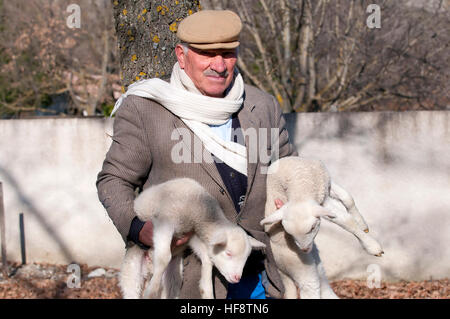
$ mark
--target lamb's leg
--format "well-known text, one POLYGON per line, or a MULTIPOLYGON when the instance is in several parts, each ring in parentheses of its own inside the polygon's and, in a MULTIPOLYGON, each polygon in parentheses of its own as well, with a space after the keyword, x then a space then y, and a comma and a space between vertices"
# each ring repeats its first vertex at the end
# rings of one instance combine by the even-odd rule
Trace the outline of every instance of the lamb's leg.
POLYGON ((339 299, 339 298, 334 292, 330 285, 324 269, 323 264, 320 258, 319 252, 316 246, 314 245, 312 250, 311 253, 315 260, 316 265, 320 280, 320 291, 321 299, 339 299))
POLYGON ((196 255, 197 255, 201 262, 201 276, 200 280, 199 285, 200 292, 202 299, 214 299, 213 287, 212 280, 212 273, 213 265, 208 255, 208 251, 206 245, 195 235, 189 240, 189 245, 193 250, 196 255))
POLYGON ((162 299, 178 299, 181 289, 182 284, 183 264, 183 259, 181 255, 177 255, 170 262, 163 276, 162 299))
POLYGON ((142 272, 143 284, 141 290, 141 298, 142 296, 142 291, 144 291, 146 287, 147 287, 153 273, 153 268, 152 259, 153 251, 154 250, 150 249, 146 251, 142 260, 142 272))
POLYGON ((320 299, 320 280, 314 258, 311 253, 305 253, 298 251, 297 253, 300 258, 300 263, 290 268, 289 270, 291 278, 293 279, 298 286, 300 290, 300 299, 320 299))
POLYGON ((320 291, 320 280, 316 270, 316 274, 314 274, 313 278, 305 278, 299 283, 300 295, 300 299, 320 299, 321 296, 320 291))
POLYGON ((330 196, 335 199, 341 201, 346 208, 348 212, 355 220, 361 230, 367 233, 369 230, 368 226, 363 217, 360 213, 355 204, 354 200, 350 194, 344 189, 335 183, 331 182, 330 192, 330 196))
POLYGON ((370 254, 377 256, 381 256, 383 253, 381 246, 375 239, 368 234, 363 231, 355 220, 352 215, 348 214, 346 210, 342 205, 340 201, 330 197, 329 197, 324 201, 323 206, 328 209, 335 214, 336 214, 336 218, 330 218, 324 217, 328 220, 338 225, 349 232, 356 236, 360 243, 366 251, 370 254))
POLYGON ((279 273, 285 289, 285 292, 283 298, 286 299, 298 299, 299 297, 298 293, 298 289, 295 283, 289 276, 285 274, 281 271, 279 271, 279 273))
POLYGON ((119 279, 119 285, 121 289, 122 295, 124 299, 140 299, 142 290, 142 285, 144 280, 143 267, 143 263, 145 251, 141 249, 136 245, 127 249, 121 268, 119 279))
POLYGON ((157 222, 159 221, 155 220, 153 222, 154 228, 153 239, 154 245, 153 256, 153 275, 148 286, 146 288, 144 292, 143 298, 160 298, 161 292, 162 277, 170 262, 172 257, 171 252, 171 243, 174 232, 173 226, 168 224, 157 222))

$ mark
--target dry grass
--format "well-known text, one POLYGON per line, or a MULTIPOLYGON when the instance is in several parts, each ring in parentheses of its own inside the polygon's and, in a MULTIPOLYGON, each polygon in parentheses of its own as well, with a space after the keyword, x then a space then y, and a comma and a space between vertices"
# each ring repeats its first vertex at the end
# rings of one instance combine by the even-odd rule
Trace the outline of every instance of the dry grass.
MULTIPOLYGON (((37 298, 48 299, 114 299, 121 298, 118 282, 116 269, 109 269, 106 276, 88 278, 87 275, 97 268, 81 265, 81 288, 68 288, 67 284, 70 274, 67 270, 67 266, 61 265, 31 264, 24 267, 12 266, 12 275, 8 278, 0 277, 0 299, 33 299, 37 298)), ((418 299, 450 299, 449 293, 450 279, 442 280, 430 280, 418 282, 403 282, 391 283, 381 282, 380 288, 368 288, 366 282, 361 280, 341 280, 330 283, 339 297, 345 299, 418 299)))

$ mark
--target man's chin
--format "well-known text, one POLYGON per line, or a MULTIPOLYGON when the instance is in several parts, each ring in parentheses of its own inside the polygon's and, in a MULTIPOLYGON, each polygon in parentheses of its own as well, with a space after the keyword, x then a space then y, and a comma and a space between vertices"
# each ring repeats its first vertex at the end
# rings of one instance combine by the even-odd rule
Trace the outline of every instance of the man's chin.
POLYGON ((209 89, 204 91, 204 94, 211 97, 222 98, 226 89, 226 87, 224 86, 219 86, 221 87, 213 88, 209 89))
POLYGON ((204 89, 205 95, 211 96, 214 97, 223 97, 223 94, 227 88, 227 83, 226 79, 222 78, 212 77, 207 77, 207 81, 206 81, 204 89))

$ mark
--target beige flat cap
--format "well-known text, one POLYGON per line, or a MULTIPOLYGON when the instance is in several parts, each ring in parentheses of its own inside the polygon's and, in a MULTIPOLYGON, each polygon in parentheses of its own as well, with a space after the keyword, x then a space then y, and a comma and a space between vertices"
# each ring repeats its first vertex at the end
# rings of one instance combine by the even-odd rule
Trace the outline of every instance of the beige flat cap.
POLYGON ((187 43, 194 48, 203 49, 231 49, 239 46, 239 35, 242 28, 241 20, 237 14, 228 10, 202 10, 191 15, 182 20, 177 31, 177 35, 180 40, 187 43))

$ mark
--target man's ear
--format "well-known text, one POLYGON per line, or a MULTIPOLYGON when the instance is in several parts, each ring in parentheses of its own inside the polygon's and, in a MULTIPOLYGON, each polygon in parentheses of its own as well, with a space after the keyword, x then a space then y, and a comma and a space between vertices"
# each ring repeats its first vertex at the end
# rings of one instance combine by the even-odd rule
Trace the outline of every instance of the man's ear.
POLYGON ((261 219, 260 225, 263 226, 266 224, 269 224, 278 222, 282 220, 284 216, 284 212, 286 208, 286 205, 283 206, 267 217, 262 220, 261 219))
POLYGON ((184 52, 183 46, 181 44, 177 44, 175 48, 175 53, 177 57, 177 59, 181 69, 184 69, 186 61, 185 62, 186 56, 184 52))

